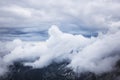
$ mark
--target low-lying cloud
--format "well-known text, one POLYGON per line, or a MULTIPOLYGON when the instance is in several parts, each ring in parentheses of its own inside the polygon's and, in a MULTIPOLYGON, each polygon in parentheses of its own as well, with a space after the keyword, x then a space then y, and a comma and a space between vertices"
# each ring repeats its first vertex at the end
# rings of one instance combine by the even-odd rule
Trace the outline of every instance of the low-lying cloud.
MULTIPOLYGON (((6 53, 8 53, 1 56, 4 56, 0 59, 5 62, 0 62, 9 65, 13 64, 13 62, 18 61, 24 61, 24 66, 31 66, 34 68, 42 68, 47 66, 54 62, 58 62, 57 63, 68 60, 70 62, 66 67, 72 68, 75 72, 80 72, 78 73, 87 72, 92 72, 97 74, 110 71, 113 70, 116 63, 120 58, 120 48, 119 50, 120 44, 120 36, 119 38, 120 33, 119 29, 115 29, 115 31, 111 31, 111 29, 105 34, 100 34, 96 37, 90 37, 92 38, 85 37, 81 35, 74 35, 62 32, 59 29, 57 26, 53 25, 49 30, 48 32, 50 37, 45 41, 32 42, 28 42, 17 39, 11 42, 9 42, 5 43, 4 47, 2 52, 6 53)), ((4 70, 5 69, 1 67, 4 65, 0 64, 0 69, 4 70)))

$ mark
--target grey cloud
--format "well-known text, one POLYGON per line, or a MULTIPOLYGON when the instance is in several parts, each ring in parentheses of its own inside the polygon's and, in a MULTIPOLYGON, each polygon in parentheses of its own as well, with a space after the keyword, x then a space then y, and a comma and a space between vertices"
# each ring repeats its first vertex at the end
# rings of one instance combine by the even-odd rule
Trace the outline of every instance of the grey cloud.
MULTIPOLYGON (((77 27, 79 27, 89 29, 108 29, 111 24, 111 22, 118 22, 119 20, 119 11, 120 7, 119 2, 118 0, 81 0, 72 1, 74 0, 62 0, 58 1, 54 0, 25 0, 27 1, 22 0, 20 1, 14 0, 8 1, 10 0, 3 0, 5 1, 0 1, 0 7, 1 5, 0 14, 0 22, 1 26, 0 27, 26 27, 24 26, 32 27, 30 26, 38 27, 42 24, 39 23, 45 23, 49 25, 51 24, 68 25, 70 24, 77 25, 77 27)), ((70 29, 72 27, 70 26, 69 26, 70 29)), ((75 27, 76 26, 71 26, 73 27, 75 27)), ((63 26, 66 27, 68 26, 63 26)))

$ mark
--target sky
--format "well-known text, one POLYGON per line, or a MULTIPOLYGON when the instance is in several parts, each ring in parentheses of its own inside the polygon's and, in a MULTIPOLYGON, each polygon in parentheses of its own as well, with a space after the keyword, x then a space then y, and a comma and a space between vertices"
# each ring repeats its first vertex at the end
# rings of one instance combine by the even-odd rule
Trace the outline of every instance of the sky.
POLYGON ((8 71, 8 66, 13 64, 16 61, 25 61, 23 66, 31 66, 34 68, 42 68, 47 66, 54 62, 58 63, 67 60, 71 62, 65 67, 72 68, 75 72, 77 71, 81 73, 86 71, 96 73, 94 74, 99 74, 113 70, 116 63, 120 58, 120 49, 119 51, 120 43, 120 13, 120 1, 118 0, 58 0, 5 0, 1 0, 0 3, 0 47, 0 76, 4 74, 8 71))
POLYGON ((18 27, 32 27, 37 28, 41 30, 46 30, 52 25, 57 25, 63 30, 79 30, 93 30, 95 31, 104 30, 108 29, 111 25, 118 24, 119 24, 120 17, 119 12, 120 14, 120 1, 118 0, 75 0, 77 1, 71 0, 58 0, 60 1, 54 0, 19 0, 21 1, 15 0, 1 0, 0 3, 0 28, 9 27, 9 28, 18 27))

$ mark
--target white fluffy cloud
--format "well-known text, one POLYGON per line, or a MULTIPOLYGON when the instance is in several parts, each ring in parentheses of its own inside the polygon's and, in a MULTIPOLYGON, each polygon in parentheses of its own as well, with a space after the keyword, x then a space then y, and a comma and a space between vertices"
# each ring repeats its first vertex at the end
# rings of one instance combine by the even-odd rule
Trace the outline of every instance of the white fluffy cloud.
POLYGON ((81 35, 74 35, 66 33, 64 33, 58 29, 58 27, 54 25, 54 26, 51 27, 48 32, 50 36, 46 41, 38 42, 27 42, 17 39, 12 42, 8 42, 6 48, 4 48, 8 50, 5 50, 11 53, 9 53, 4 55, 3 60, 6 64, 11 64, 15 61, 24 61, 24 65, 28 66, 32 66, 34 68, 42 68, 49 65, 53 62, 61 62, 65 60, 69 60, 70 62, 67 67, 69 67, 73 69, 73 70, 82 73, 80 72, 85 72, 87 71, 92 72, 97 74, 105 72, 110 71, 114 68, 115 63, 119 60, 120 56, 120 49, 119 51, 120 43, 120 36, 119 38, 120 32, 118 28, 115 32, 109 32, 103 35, 104 34, 100 34, 98 37, 94 37, 88 38, 81 35))

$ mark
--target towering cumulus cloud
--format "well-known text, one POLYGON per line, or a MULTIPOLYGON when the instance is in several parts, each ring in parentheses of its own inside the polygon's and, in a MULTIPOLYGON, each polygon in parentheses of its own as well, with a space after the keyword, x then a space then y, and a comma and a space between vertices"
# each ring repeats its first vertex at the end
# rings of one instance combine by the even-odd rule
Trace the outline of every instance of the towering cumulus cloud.
POLYGON ((119 38, 120 33, 119 29, 111 30, 110 28, 106 34, 100 34, 96 37, 85 37, 81 35, 74 35, 62 32, 59 29, 57 26, 53 25, 49 30, 48 32, 50 37, 45 41, 37 42, 27 42, 17 39, 12 42, 7 42, 5 48, 8 53, 4 55, 4 56, 2 59, 4 62, 5 63, 9 65, 16 61, 23 61, 25 66, 31 66, 34 68, 42 68, 49 65, 54 62, 58 62, 57 63, 61 62, 65 60, 71 62, 65 67, 72 68, 76 73, 76 71, 80 73, 89 71, 97 74, 109 71, 113 69, 115 65, 116 61, 118 61, 120 58, 120 48, 119 50, 120 44, 120 36, 119 38))

